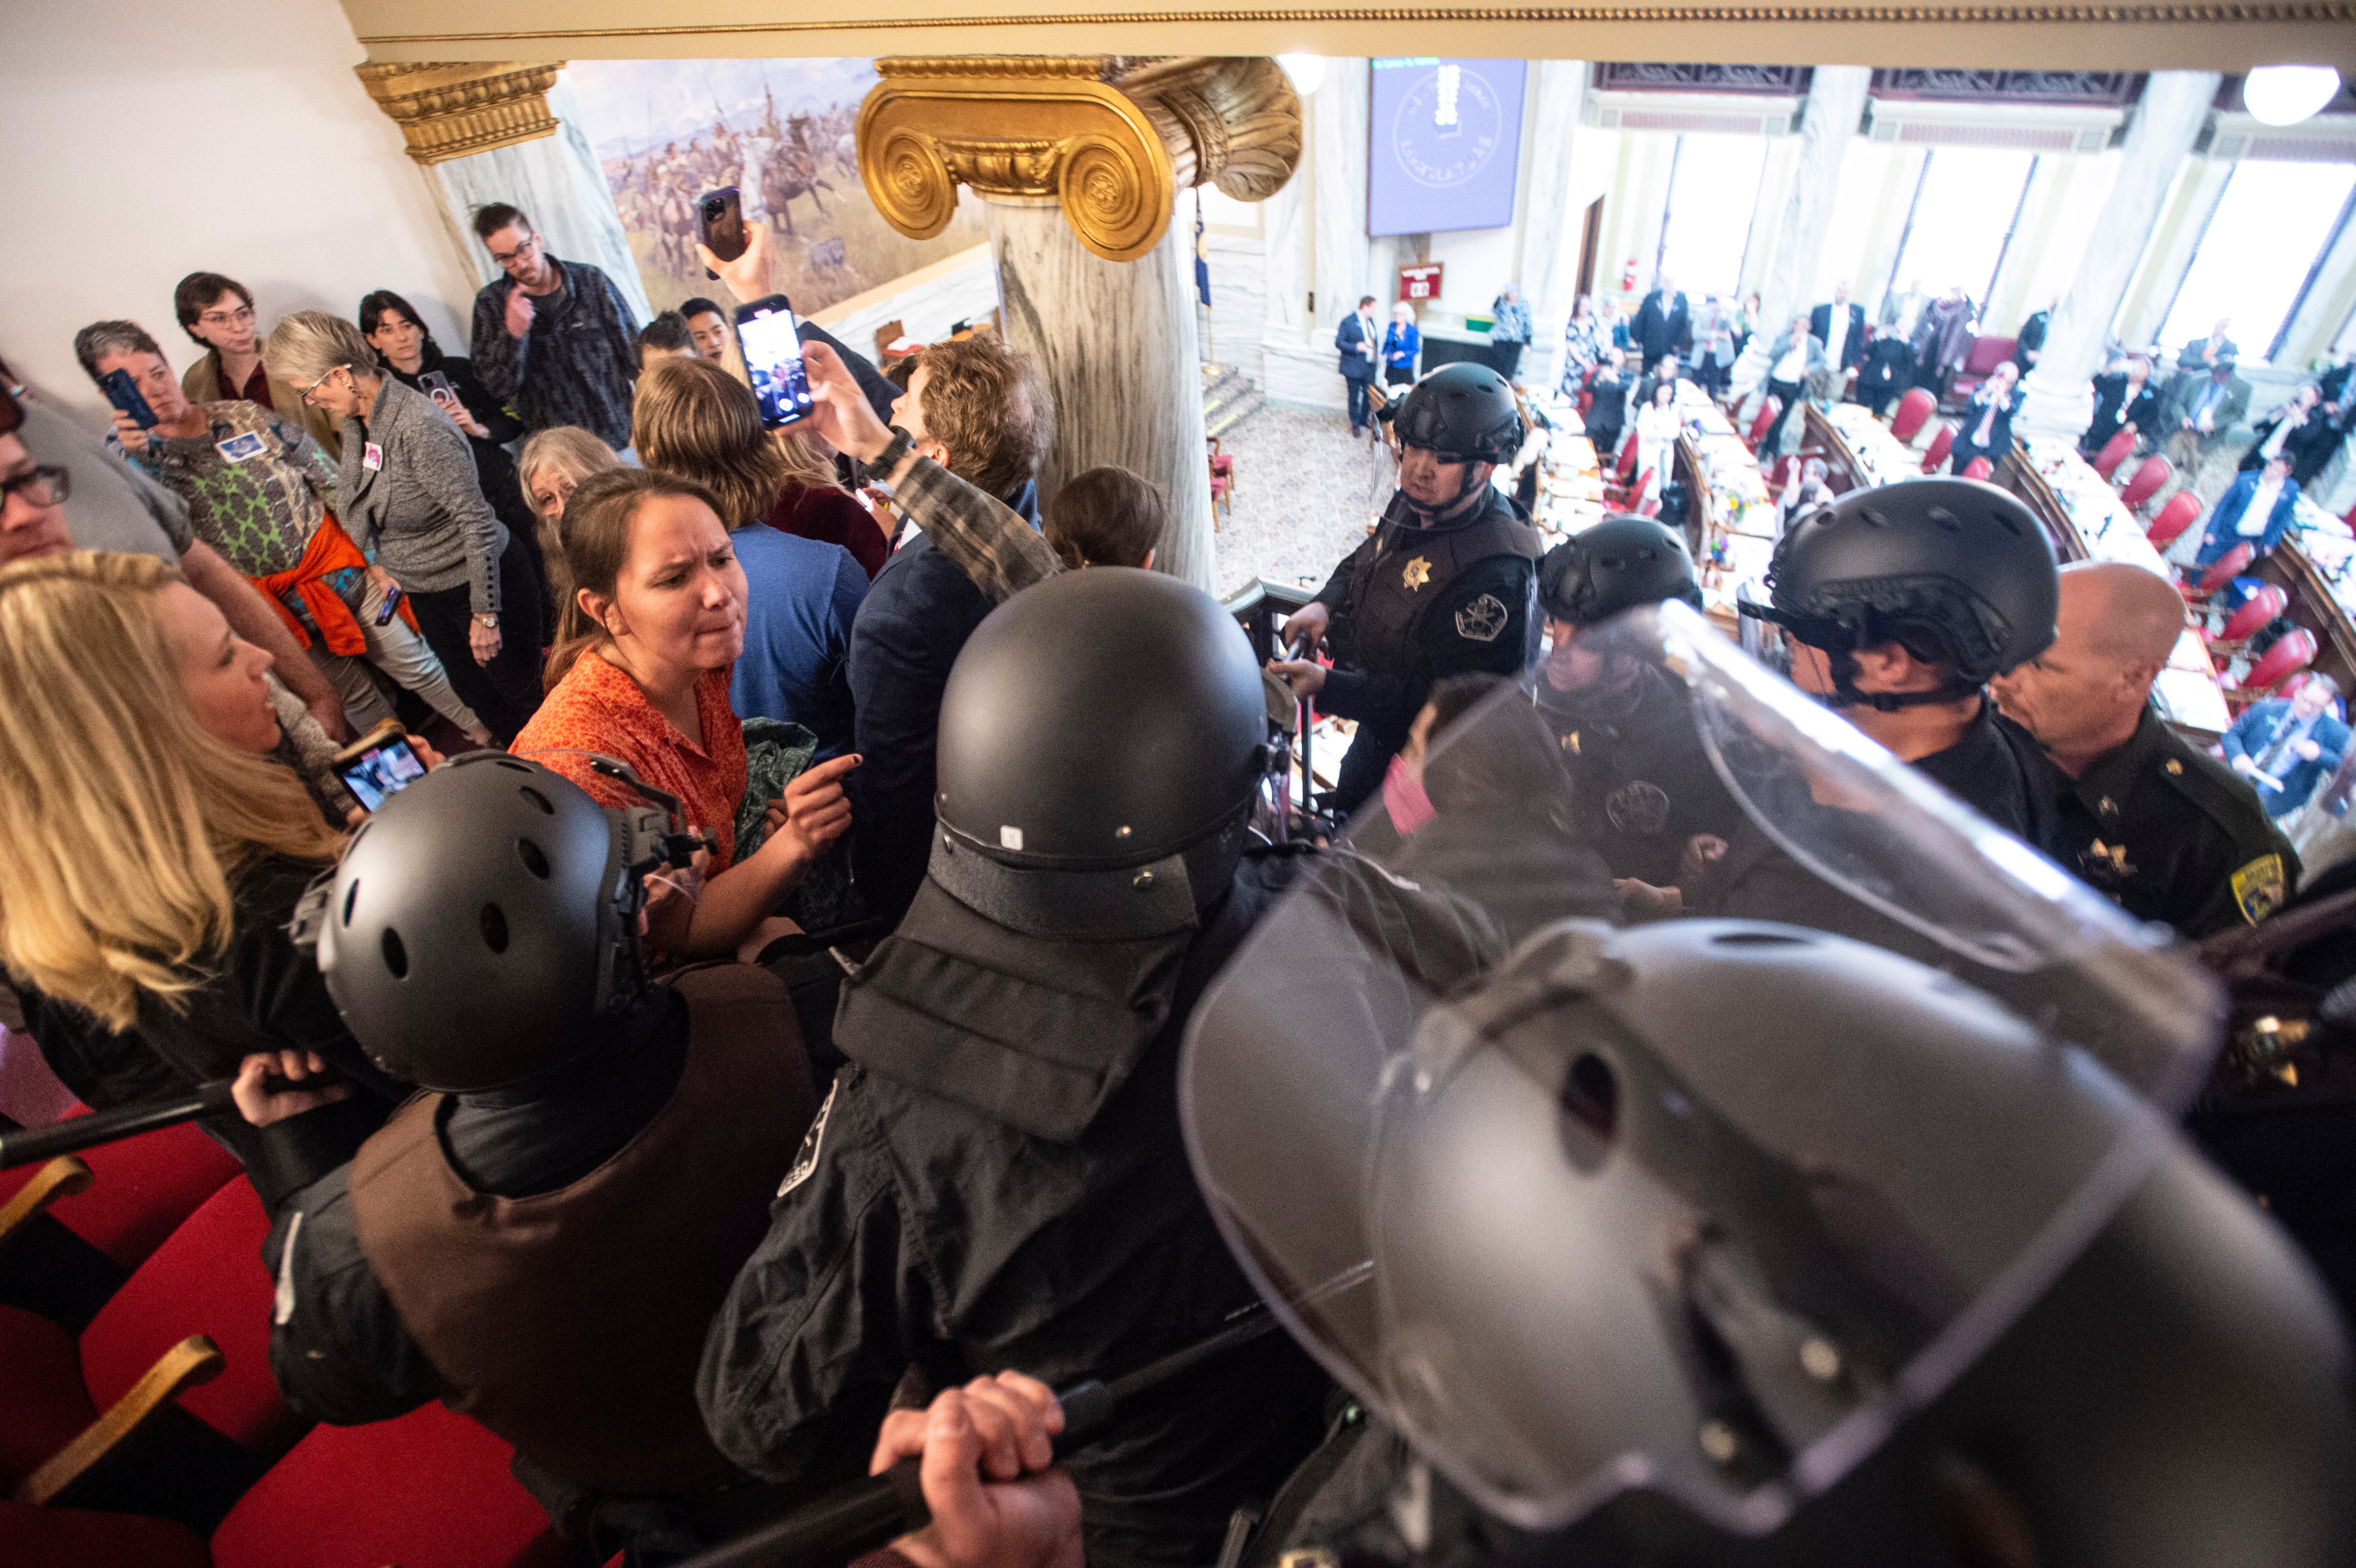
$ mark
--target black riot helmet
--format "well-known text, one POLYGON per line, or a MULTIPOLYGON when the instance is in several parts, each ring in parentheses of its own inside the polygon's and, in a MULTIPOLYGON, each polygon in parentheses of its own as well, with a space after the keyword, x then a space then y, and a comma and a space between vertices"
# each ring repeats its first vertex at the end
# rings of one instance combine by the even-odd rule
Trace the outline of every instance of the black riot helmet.
POLYGON ((1747 922, 1685 921, 1625 931, 1564 921, 1415 1016, 1405 1051, 1364 1079, 1365 1028, 1336 1027, 1327 1055, 1304 1055, 1264 1008, 1221 1040, 1216 991, 1194 1023, 1182 1086, 1191 1154, 1236 1252, 1301 1339, 1472 1506, 1479 1551, 1434 1542, 1433 1560, 1667 1564, 2096 1563, 2173 1568, 2248 1561, 2309 1568, 2349 1560, 2355 1452, 2343 1332, 2317 1281, 2272 1223, 2200 1161, 2165 1119, 2099 1068, 1980 994, 1906 959, 1825 933, 1747 922), (1345 1208, 1316 1208, 1321 1171, 1344 1181, 1345 1208), (1359 1130, 1344 1098, 1371 1082, 1359 1130))
POLYGON ((967 641, 948 679, 938 723, 937 835, 929 874, 955 897, 993 922, 1033 935, 1079 939, 1152 936, 1184 928, 1227 891, 1261 780, 1284 759, 1272 739, 1263 677, 1241 627, 1206 593, 1165 574, 1119 567, 1067 572, 1018 593, 990 614, 967 641))
MULTIPOLYGON (((455 757, 391 797, 357 830, 336 868, 313 885, 294 917, 294 941, 316 945, 316 960, 337 1010, 366 1055, 390 1075, 439 1093, 470 1093, 521 1084, 589 1051, 603 1038, 602 1021, 628 1009, 645 990, 636 936, 645 872, 662 863, 685 863, 689 846, 657 808, 606 809, 565 776, 522 758, 484 750, 455 757)), ((599 759, 619 782, 650 795, 620 764, 599 759)))
POLYGON ((2058 604, 2058 573, 2051 546, 2036 517, 2008 492, 1979 480, 1940 478, 1910 480, 1848 493, 1795 520, 1776 545, 1769 575, 1770 606, 1741 605, 1742 613, 1775 622, 1798 640, 1830 653, 1838 706, 1866 703, 1882 709, 1960 699, 1976 691, 1988 678, 2034 658, 2053 642, 2058 604), (1861 694, 1854 685, 1856 650, 1892 641, 1954 671, 1954 680, 1936 690, 1906 694, 1861 694))
POLYGON ((1699 610, 1703 604, 1683 534, 1653 518, 1628 513, 1612 514, 1545 554, 1538 570, 1538 597, 1547 616, 1580 628, 1594 625, 1629 609, 1678 598, 1699 610))
POLYGON ((1511 387, 1494 369, 1483 365, 1459 361, 1436 369, 1416 383, 1398 408, 1394 427, 1402 445, 1430 450, 1446 463, 1509 464, 1520 450, 1526 428, 1511 387))

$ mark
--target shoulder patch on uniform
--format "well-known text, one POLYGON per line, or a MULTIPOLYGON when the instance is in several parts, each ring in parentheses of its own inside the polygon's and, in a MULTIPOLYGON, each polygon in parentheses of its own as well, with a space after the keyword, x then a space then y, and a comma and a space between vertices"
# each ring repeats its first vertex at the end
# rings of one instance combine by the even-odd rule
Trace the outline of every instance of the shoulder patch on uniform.
POLYGON ((1455 623, 1459 635, 1466 639, 1484 643, 1494 642, 1504 631, 1509 619, 1509 613, 1504 603, 1494 593, 1484 592, 1455 612, 1455 623))
POLYGON ((776 1195, 781 1199, 810 1178, 816 1171, 820 1157, 823 1139, 834 1102, 840 1088, 840 1079, 830 1086, 830 1091, 807 1133, 795 1159, 776 1195))
POLYGON ((2236 904, 2246 920, 2254 925, 2282 907, 2286 898, 2286 874, 2283 857, 2276 852, 2255 858, 2233 872, 2230 882, 2236 904))

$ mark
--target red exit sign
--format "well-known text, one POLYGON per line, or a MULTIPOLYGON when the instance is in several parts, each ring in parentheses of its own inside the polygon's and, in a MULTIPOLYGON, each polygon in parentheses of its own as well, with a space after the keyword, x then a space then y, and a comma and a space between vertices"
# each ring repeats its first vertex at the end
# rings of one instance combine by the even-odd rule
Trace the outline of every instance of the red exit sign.
POLYGON ((1398 267, 1397 300, 1404 302, 1421 302, 1434 299, 1441 293, 1443 262, 1398 267))

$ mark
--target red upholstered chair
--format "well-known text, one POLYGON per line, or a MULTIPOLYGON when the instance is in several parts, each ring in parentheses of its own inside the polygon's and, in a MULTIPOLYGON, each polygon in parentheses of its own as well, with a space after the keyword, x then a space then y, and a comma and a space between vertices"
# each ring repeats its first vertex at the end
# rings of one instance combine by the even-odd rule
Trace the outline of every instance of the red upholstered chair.
POLYGON ((2278 585, 2267 584, 2254 592, 2232 615, 2210 645, 2214 648, 2221 645, 2244 643, 2284 610, 2287 603, 2287 592, 2278 585))
POLYGON ((2207 569, 2192 592, 2192 598, 2204 600, 2233 579, 2247 567, 2254 557, 2254 546, 2244 542, 2235 546, 2207 569))
POLYGON ((1988 479, 1993 472, 1993 466, 1984 455, 1976 457, 1965 466, 1961 476, 1965 478, 1982 480, 1988 479))
POLYGON ((2317 640, 2314 633, 2302 626, 2277 640, 2247 673, 2241 684, 2240 691, 2253 698, 2262 695, 2294 673, 2307 668, 2317 653, 2317 640))
POLYGON ((1951 424, 1943 426, 1933 438, 1922 459, 1922 471, 1926 474, 1934 474, 1948 461, 1954 440, 1954 427, 1951 424))
POLYGON ((1912 443, 1936 409, 1937 399, 1927 389, 1915 388, 1907 391, 1901 399, 1890 423, 1891 433, 1901 443, 1912 443))
POLYGON ((316 1426, 239 1501, 211 1537, 211 1561, 216 1568, 311 1568, 315 1565, 399 1564, 401 1568, 552 1568, 564 1554, 543 1510, 509 1473, 510 1446, 472 1420, 432 1403, 397 1420, 356 1427, 316 1426))
POLYGON ((1635 432, 1631 429, 1625 439, 1619 454, 1616 465, 1616 475, 1622 485, 1628 482, 1634 471, 1638 443, 1635 432))
POLYGON ((2167 458, 2156 454, 2146 459, 2128 480, 2120 494, 2121 502, 2131 510, 2138 508, 2163 486, 2173 474, 2172 465, 2167 458))
POLYGON ((1951 382, 1950 400, 1957 406, 1968 401, 1972 395, 2000 364, 2014 358, 2018 338, 1981 336, 1976 337, 1965 362, 1951 382))
POLYGON ((219 1470, 249 1459, 253 1473, 294 1443, 304 1425, 279 1396, 267 1356, 273 1287, 260 1257, 268 1221, 250 1184, 241 1179, 224 1184, 140 1266, 77 1338, 49 1319, 13 1307, 0 1307, 0 1475, 25 1501, 48 1501, 97 1466, 105 1454, 174 1400, 212 1434, 190 1431, 206 1464, 219 1470), (105 1442, 100 1412, 138 1412, 105 1442))
POLYGON ((2202 505, 2197 494, 2189 489, 2175 494, 2160 509, 2147 530, 2147 540, 2156 548, 2165 548, 2201 517, 2202 505))
POLYGON ((2135 448, 2136 435, 2133 432, 2121 431, 2114 435, 2100 450, 2091 464, 2098 475, 2107 481, 2135 448))
POLYGON ((2275 688, 2273 695, 2286 698, 2294 696, 2308 680, 2312 672, 2304 669, 2295 673, 2282 682, 2275 688))
MULTIPOLYGON (((149 1256, 175 1229, 229 1180, 242 1174, 237 1160, 191 1122, 90 1148, 79 1155, 96 1179, 88 1189, 51 1202, 46 1211, 124 1269, 134 1268, 149 1256)), ((0 1202, 15 1197, 37 1167, 0 1172, 0 1202)))
POLYGON ((128 1514, 49 1508, 0 1499, 0 1561, 14 1568, 93 1568, 97 1565, 133 1565, 138 1568, 209 1568, 211 1561, 203 1541, 186 1526, 167 1520, 128 1514))
POLYGON ((1782 410, 1783 404, 1781 398, 1768 396, 1762 401, 1761 410, 1743 437, 1746 446, 1754 453, 1782 410))

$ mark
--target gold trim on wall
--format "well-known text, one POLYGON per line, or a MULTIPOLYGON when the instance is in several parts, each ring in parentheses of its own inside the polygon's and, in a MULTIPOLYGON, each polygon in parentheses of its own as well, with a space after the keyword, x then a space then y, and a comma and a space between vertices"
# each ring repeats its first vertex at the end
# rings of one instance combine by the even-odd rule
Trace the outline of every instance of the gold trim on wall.
POLYGON ((464 62, 365 63, 354 69, 372 100, 402 129, 408 155, 421 165, 430 165, 554 134, 559 125, 544 98, 564 63, 464 62))
POLYGON ((1210 182, 1238 200, 1260 200, 1282 187, 1301 156, 1300 101, 1273 60, 1248 57, 958 57, 881 59, 875 64, 881 80, 861 106, 856 134, 862 180, 886 222, 912 239, 929 239, 945 229, 957 209, 959 185, 994 200, 1056 201, 1085 246, 1106 260, 1127 262, 1149 253, 1167 231, 1176 190, 1210 182))

